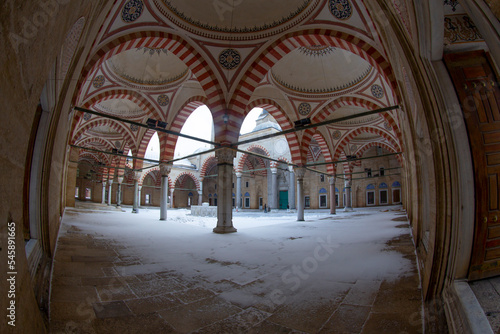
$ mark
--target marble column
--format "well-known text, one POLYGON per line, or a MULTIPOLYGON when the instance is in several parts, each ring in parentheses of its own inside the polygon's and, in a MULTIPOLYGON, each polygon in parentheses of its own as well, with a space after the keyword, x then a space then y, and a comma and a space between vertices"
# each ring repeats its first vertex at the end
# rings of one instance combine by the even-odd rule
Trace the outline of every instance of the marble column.
POLYGON ((276 168, 270 168, 272 174, 271 185, 272 190, 270 203, 269 204, 269 209, 278 209, 278 186, 277 173, 278 169, 276 168))
POLYGON ((171 189, 170 190, 170 208, 174 208, 174 195, 175 189, 173 188, 171 189))
POLYGON ((172 167, 170 164, 162 163, 160 164, 161 182, 161 188, 160 211, 160 220, 166 220, 167 218, 167 211, 168 189, 168 176, 170 172, 172 167))
POLYGON ((203 197, 202 199, 203 191, 203 180, 200 180, 200 189, 198 191, 198 196, 199 194, 198 201, 198 205, 201 206, 202 206, 202 201, 203 197))
POLYGON ((242 173, 237 172, 236 175, 237 179, 236 190, 236 195, 235 202, 236 210, 237 210, 242 207, 241 199, 242 173))
POLYGON ((344 211, 353 211, 351 200, 351 185, 352 181, 349 179, 345 179, 345 189, 346 201, 344 211))
POLYGON ((216 233, 232 233, 238 231, 233 227, 232 216, 232 183, 233 163, 235 156, 235 151, 226 148, 217 150, 215 154, 217 161, 218 172, 217 181, 218 200, 217 211, 217 225, 212 231, 216 233))
POLYGON ((121 206, 122 200, 122 185, 124 177, 118 177, 118 186, 116 198, 117 205, 115 206, 119 207, 121 206))
POLYGON ((100 203, 105 204, 106 202, 106 185, 107 185, 106 181, 103 181, 102 186, 102 202, 100 203))
POLYGON ((289 166, 289 183, 288 198, 289 206, 292 210, 296 208, 296 204, 295 193, 296 183, 294 170, 292 166, 289 166))
POLYGON ((336 206, 335 195, 336 197, 335 186, 336 178, 334 175, 333 177, 329 177, 330 189, 330 214, 336 214, 336 206))
POLYGON ((140 184, 138 187, 138 193, 137 200, 138 208, 140 208, 141 204, 142 191, 142 187, 140 184))
POLYGON ((139 186, 140 172, 136 172, 134 176, 134 191, 133 206, 132 213, 138 213, 139 211, 138 206, 139 208, 138 202, 139 190, 139 186))
POLYGON ((305 205, 304 200, 304 194, 303 181, 306 170, 305 168, 300 167, 296 169, 297 185, 297 221, 304 221, 304 209, 305 205))
POLYGON ((113 180, 108 180, 108 184, 109 188, 108 193, 108 206, 111 206, 112 200, 112 186, 113 180))

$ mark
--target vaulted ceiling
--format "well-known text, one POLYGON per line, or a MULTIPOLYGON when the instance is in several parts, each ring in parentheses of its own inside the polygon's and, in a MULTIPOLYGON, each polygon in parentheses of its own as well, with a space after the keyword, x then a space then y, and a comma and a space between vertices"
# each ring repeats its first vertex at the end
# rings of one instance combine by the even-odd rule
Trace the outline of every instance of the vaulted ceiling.
MULTIPOLYGON (((237 141, 241 125, 247 113, 256 106, 269 111, 284 130, 293 128, 295 121, 309 117, 313 123, 344 117, 398 104, 397 83, 374 23, 362 0, 257 0, 253 1, 235 0, 198 1, 190 0, 124 0, 117 2, 109 13, 93 45, 74 98, 75 106, 95 111, 102 115, 74 111, 71 143, 100 150, 118 149, 142 158, 154 130, 121 121, 126 120, 145 124, 148 118, 166 122, 168 130, 179 131, 192 111, 204 103, 211 110, 214 120, 215 142, 229 144, 237 141)), ((397 152, 402 150, 398 110, 352 119, 287 135, 294 164, 306 163, 308 148, 313 137, 321 139, 326 160, 354 154, 349 143, 356 142, 359 148, 368 143, 379 143, 397 152)), ((170 134, 160 134, 161 160, 173 159, 177 137, 170 134)), ((404 22, 408 22, 408 35, 413 33, 405 0, 393 1, 404 22)), ((113 164, 123 163, 123 159, 114 159, 113 164)))

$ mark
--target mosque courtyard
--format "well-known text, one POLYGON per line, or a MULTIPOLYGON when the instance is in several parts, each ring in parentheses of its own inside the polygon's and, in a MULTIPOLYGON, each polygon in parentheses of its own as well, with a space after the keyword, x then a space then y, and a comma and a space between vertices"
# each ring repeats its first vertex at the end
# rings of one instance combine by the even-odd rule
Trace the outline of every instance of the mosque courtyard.
POLYGON ((78 203, 76 208, 66 208, 56 247, 50 302, 51 333, 358 333, 422 333, 422 298, 414 247, 405 213, 400 206, 361 208, 346 213, 340 208, 335 216, 324 210, 306 211, 305 221, 297 222, 295 213, 284 211, 265 213, 261 211, 247 211, 233 212, 233 223, 239 232, 230 234, 212 233, 217 218, 192 216, 187 209, 168 210, 167 221, 159 221, 159 209, 141 209, 138 214, 130 214, 131 208, 119 210, 103 205, 78 203))

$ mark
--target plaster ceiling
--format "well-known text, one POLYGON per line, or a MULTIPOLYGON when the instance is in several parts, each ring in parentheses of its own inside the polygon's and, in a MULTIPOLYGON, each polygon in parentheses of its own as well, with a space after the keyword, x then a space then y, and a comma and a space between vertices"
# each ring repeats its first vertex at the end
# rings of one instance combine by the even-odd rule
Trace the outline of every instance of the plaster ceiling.
POLYGON ((110 136, 121 135, 114 129, 113 129, 106 125, 99 125, 101 126, 96 126, 89 130, 89 132, 99 136, 100 135, 106 136, 110 136))
MULTIPOLYGON (((345 117, 362 113, 368 111, 364 108, 360 107, 349 106, 345 106, 336 110, 335 111, 332 118, 335 119, 345 117)), ((377 120, 382 120, 383 118, 378 114, 374 114, 364 117, 360 117, 353 119, 336 123, 340 125, 359 125, 373 122, 377 120)))
POLYGON ((174 82, 182 78, 187 74, 188 70, 187 66, 177 57, 173 54, 163 49, 145 48, 138 48, 125 51, 114 56, 107 61, 110 67, 119 77, 135 84, 150 85, 162 85, 174 82))
POLYGON ((338 48, 322 46, 312 47, 301 47, 294 50, 281 59, 272 69, 272 75, 275 81, 281 86, 291 90, 303 93, 329 93, 342 90, 349 88, 362 81, 368 75, 372 68, 372 66, 360 57, 349 52, 338 48))
POLYGON ((117 116, 129 118, 139 118, 145 116, 146 112, 143 110, 133 102, 129 100, 123 99, 112 99, 106 100, 101 102, 94 107, 102 112, 112 115, 117 116))
POLYGON ((298 17, 315 0, 288 0, 284 2, 281 0, 259 0, 247 1, 243 0, 217 1, 181 0, 162 0, 163 4, 168 10, 180 23, 185 24, 208 31, 227 33, 248 33, 271 29, 281 24, 285 23, 298 17))

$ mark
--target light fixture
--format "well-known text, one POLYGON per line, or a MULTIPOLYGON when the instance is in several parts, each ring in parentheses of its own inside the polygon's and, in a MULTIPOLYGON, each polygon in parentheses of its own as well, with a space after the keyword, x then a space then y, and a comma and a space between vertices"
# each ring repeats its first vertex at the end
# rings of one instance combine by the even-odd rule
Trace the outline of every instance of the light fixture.
POLYGON ((229 116, 228 114, 224 114, 222 117, 225 124, 227 124, 229 120, 229 116))
POLYGON ((294 124, 296 128, 303 127, 303 126, 311 124, 311 122, 310 118, 305 118, 294 122, 294 124))

